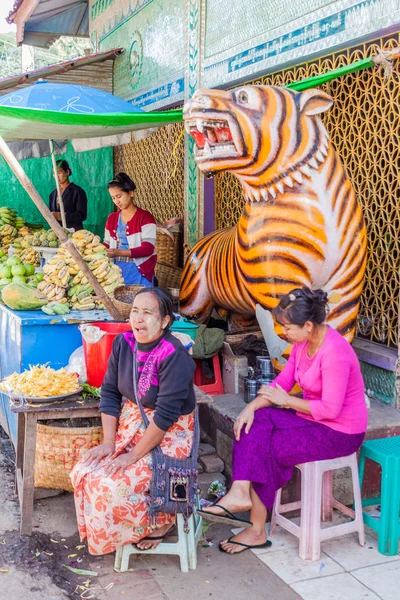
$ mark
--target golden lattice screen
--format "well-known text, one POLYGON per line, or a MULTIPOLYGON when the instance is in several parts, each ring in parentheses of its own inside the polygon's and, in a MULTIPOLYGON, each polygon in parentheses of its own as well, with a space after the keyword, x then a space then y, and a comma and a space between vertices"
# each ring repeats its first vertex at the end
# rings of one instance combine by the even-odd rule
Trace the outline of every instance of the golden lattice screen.
MULTIPOLYGON (((331 139, 346 168, 362 206, 368 232, 368 259, 365 284, 358 323, 358 335, 383 344, 397 347, 399 288, 400 220, 400 166, 399 151, 400 129, 400 83, 395 62, 395 70, 389 80, 385 79, 384 73, 376 68, 366 70, 331 81, 322 88, 334 98, 334 107, 324 115, 323 119, 331 139)), ((333 70, 363 58, 372 56, 383 50, 390 50, 400 45, 400 33, 366 44, 296 67, 255 80, 250 84, 281 85, 333 70)), ((215 222, 218 229, 236 224, 243 210, 244 200, 238 180, 231 173, 217 174, 215 181, 215 222)))
POLYGON ((135 202, 141 207, 151 211, 158 222, 162 223, 173 217, 183 218, 184 210, 184 133, 183 123, 165 125, 155 133, 139 141, 121 146, 115 148, 114 161, 115 172, 122 171, 126 172, 136 182, 135 202))

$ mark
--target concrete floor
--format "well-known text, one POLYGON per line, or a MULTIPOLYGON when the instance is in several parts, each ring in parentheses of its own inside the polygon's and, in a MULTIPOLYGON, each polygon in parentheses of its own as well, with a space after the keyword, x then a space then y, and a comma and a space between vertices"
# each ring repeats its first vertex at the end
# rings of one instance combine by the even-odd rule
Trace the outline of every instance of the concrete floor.
POLYGON ((0 598, 9 598, 13 600, 55 600, 87 598, 102 600, 118 600, 125 598, 132 600, 192 600, 207 600, 214 598, 221 600, 241 600, 247 596, 253 600, 263 600, 267 597, 279 598, 279 600, 295 600, 300 597, 252 553, 247 551, 239 556, 229 556, 218 551, 218 541, 232 535, 229 527, 214 525, 205 534, 212 545, 200 541, 198 552, 198 569, 185 575, 180 572, 178 557, 160 556, 131 556, 131 571, 121 574, 113 572, 114 555, 91 557, 80 546, 77 533, 73 496, 67 493, 35 502, 33 536, 29 538, 19 536, 19 508, 14 492, 13 457, 8 440, 3 436, 0 440, 0 521, 0 598), (97 577, 78 576, 67 571, 63 565, 68 564, 70 554, 77 554, 83 559, 77 568, 93 570, 98 573, 97 577), (87 590, 76 587, 90 580, 87 590))

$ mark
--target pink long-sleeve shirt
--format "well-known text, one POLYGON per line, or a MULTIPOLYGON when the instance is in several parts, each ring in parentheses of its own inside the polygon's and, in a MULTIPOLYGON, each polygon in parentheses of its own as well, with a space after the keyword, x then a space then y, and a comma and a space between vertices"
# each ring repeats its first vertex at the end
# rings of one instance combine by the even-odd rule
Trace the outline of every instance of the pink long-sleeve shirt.
POLYGON ((275 388, 277 383, 289 393, 295 383, 299 384, 303 391, 303 398, 309 401, 311 416, 297 411, 299 417, 318 422, 339 431, 350 434, 362 433, 366 431, 368 416, 364 395, 364 384, 357 356, 348 341, 329 326, 323 343, 315 355, 308 370, 303 373, 299 366, 307 342, 294 344, 288 361, 284 368, 271 385, 275 388))

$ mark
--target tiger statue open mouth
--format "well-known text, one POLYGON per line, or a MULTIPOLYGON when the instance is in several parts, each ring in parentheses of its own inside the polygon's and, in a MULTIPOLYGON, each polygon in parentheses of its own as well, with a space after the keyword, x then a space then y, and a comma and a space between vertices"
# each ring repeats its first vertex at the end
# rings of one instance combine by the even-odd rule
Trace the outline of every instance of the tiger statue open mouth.
MULTIPOLYGON (((187 131, 194 139, 196 143, 195 156, 198 163, 209 160, 213 158, 224 157, 235 158, 241 155, 237 148, 238 142, 234 142, 231 129, 228 120, 217 120, 197 118, 195 123, 189 121, 187 125, 187 131)), ((238 140, 239 134, 235 137, 238 140)))
POLYGON ((296 287, 307 286, 333 292, 341 299, 329 313, 328 322, 349 339, 353 336, 366 264, 366 232, 361 210, 348 177, 331 143, 319 115, 331 107, 332 99, 320 89, 301 92, 270 86, 246 86, 232 91, 198 90, 184 106, 185 129, 195 141, 195 156, 198 167, 206 174, 214 174, 224 170, 232 172, 240 181, 246 201, 243 213, 235 227, 215 232, 198 241, 192 249, 184 269, 181 286, 180 305, 183 314, 200 322, 206 322, 213 309, 245 320, 254 316, 257 304, 269 311, 277 305, 281 297, 296 287))

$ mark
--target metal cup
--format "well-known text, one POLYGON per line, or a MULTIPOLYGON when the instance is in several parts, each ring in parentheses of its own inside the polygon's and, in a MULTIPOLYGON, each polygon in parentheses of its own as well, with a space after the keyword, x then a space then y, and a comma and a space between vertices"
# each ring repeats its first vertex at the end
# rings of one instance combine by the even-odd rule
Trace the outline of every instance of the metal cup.
POLYGON ((252 400, 256 398, 257 394, 257 380, 252 378, 246 377, 245 377, 243 381, 244 383, 244 401, 247 403, 251 402, 252 400))
POLYGON ((267 378, 265 377, 274 376, 274 369, 271 360, 269 356, 256 356, 256 364, 257 376, 267 378))

